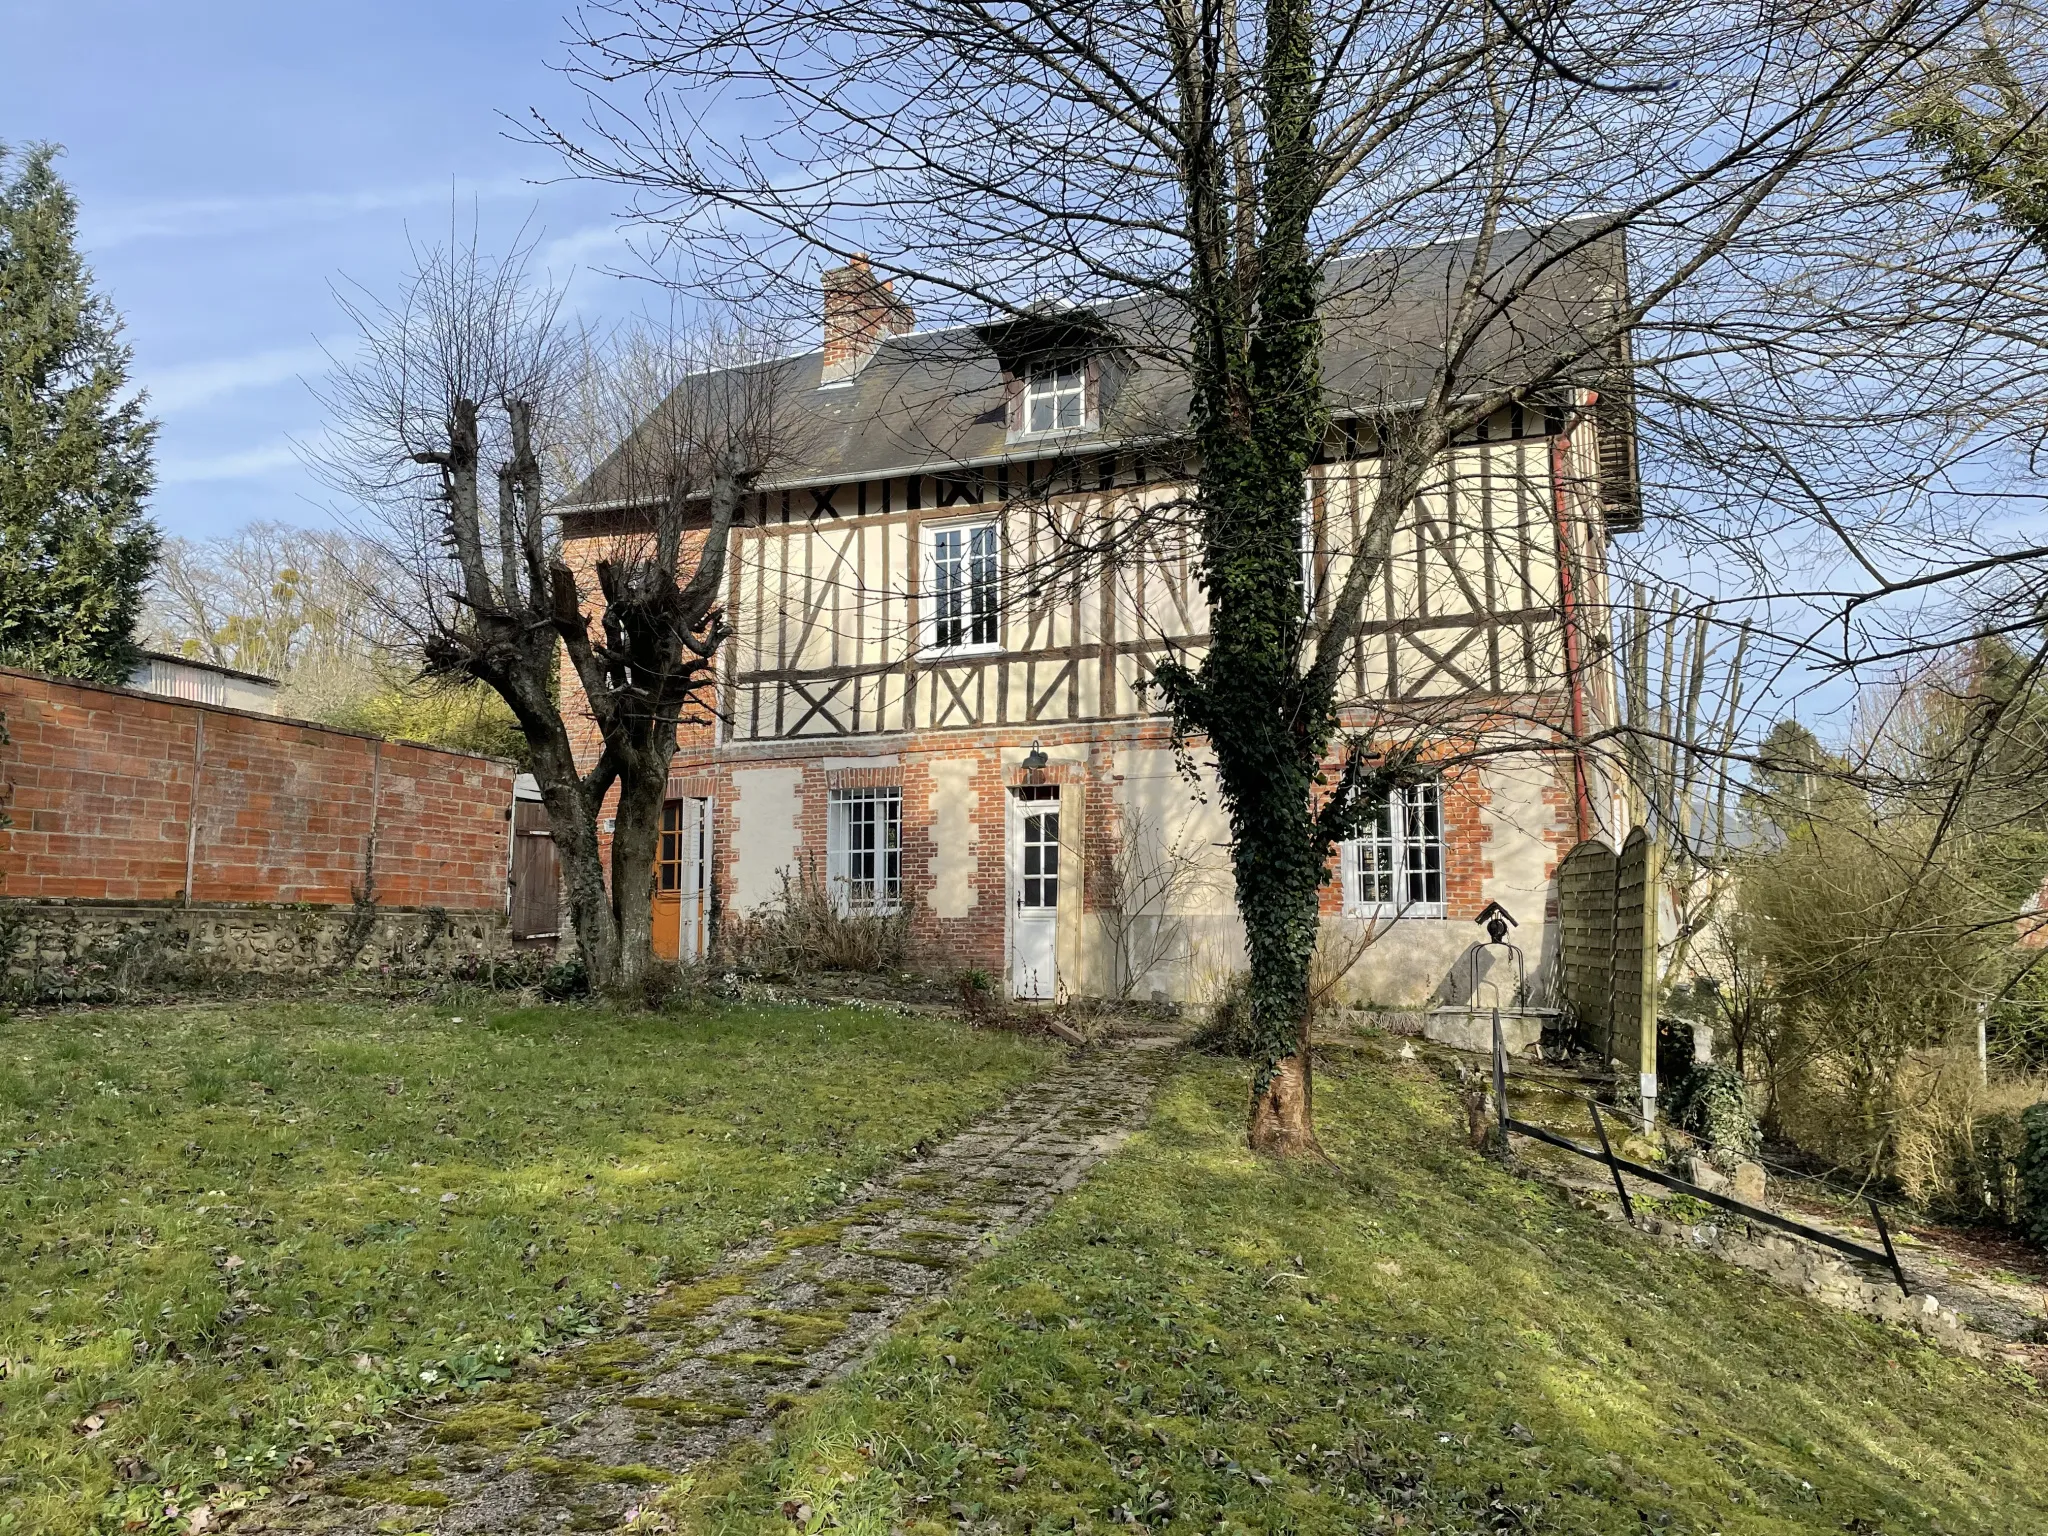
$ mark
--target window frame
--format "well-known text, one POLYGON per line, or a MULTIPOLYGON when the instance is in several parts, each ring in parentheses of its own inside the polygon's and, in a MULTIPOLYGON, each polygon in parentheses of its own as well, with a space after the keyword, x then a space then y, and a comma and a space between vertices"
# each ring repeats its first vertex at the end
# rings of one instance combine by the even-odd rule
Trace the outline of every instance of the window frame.
POLYGON ((828 888, 835 908, 843 915, 891 916, 902 909, 902 790, 900 785, 829 788, 827 808, 827 854, 828 888), (856 849, 852 835, 857 821, 853 811, 856 805, 876 808, 868 820, 872 845, 856 849), (856 876, 853 871, 855 856, 862 857, 868 871, 858 878, 859 884, 876 888, 864 897, 855 897, 856 876))
POLYGON ((1379 919, 1421 918, 1442 919, 1448 915, 1447 869, 1442 780, 1435 778, 1393 789, 1381 804, 1386 820, 1364 836, 1344 842, 1339 849, 1344 913, 1347 917, 1379 919), (1369 856, 1394 899, 1365 899, 1362 889, 1369 856), (1427 893, 1433 883, 1434 899, 1427 893))
POLYGON ((970 521, 960 520, 924 524, 919 533, 922 555, 921 605, 925 655, 943 657, 995 654, 1003 651, 1003 544, 1001 519, 982 517, 970 521), (987 533, 991 545, 987 557, 993 567, 987 584, 993 595, 986 618, 992 638, 981 640, 971 638, 981 616, 973 612, 973 594, 979 584, 970 571, 962 590, 967 601, 960 615, 944 615, 941 610, 939 541, 954 532, 963 536, 960 564, 969 567, 980 558, 973 550, 975 534, 987 533), (949 644, 942 637, 941 624, 958 621, 962 638, 949 644))
POLYGON ((1088 359, 1042 364, 1027 369, 1022 373, 1015 438, 1043 438, 1090 430, 1094 424, 1092 370, 1088 359), (1049 401, 1051 423, 1045 427, 1034 427, 1032 423, 1034 399, 1049 401), (1071 399, 1078 405, 1077 420, 1068 426, 1059 422, 1061 401, 1071 399), (1062 382, 1069 373, 1074 378, 1071 384, 1062 382))

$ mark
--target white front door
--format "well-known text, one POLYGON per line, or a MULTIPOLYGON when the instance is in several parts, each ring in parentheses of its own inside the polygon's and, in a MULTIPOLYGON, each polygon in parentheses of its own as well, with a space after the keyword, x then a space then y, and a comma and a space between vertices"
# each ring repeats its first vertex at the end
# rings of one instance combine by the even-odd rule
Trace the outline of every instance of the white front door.
POLYGON ((1012 831, 1009 876, 1011 900, 1012 994, 1017 999, 1050 1000, 1055 997, 1058 890, 1060 875, 1060 807, 1058 786, 1028 786, 1013 790, 1011 810, 1012 831))

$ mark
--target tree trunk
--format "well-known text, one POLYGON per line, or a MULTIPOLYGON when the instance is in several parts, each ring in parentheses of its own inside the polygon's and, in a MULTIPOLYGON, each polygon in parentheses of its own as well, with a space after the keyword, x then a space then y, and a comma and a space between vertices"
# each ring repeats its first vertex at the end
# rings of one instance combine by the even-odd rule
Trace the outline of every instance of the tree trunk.
POLYGON ((592 817, 587 813, 581 788, 538 776, 562 870, 571 927, 577 951, 590 985, 595 989, 614 984, 618 953, 617 932, 606 887, 604 869, 592 817))
POLYGON ((634 762, 621 773, 611 850, 611 900, 618 941, 617 986, 631 986, 648 974, 653 965, 651 910, 662 813, 666 794, 667 764, 663 760, 657 773, 651 762, 634 762))
POLYGON ((1248 1125, 1248 1143, 1253 1150, 1282 1156, 1323 1155, 1314 1131, 1312 1067, 1307 1028, 1303 1029, 1295 1053, 1279 1060, 1263 1090, 1254 1089, 1248 1125))
POLYGON ((1246 926, 1258 1066, 1252 1082, 1248 1140, 1254 1150, 1288 1156, 1321 1153, 1313 1128, 1312 1072, 1309 1051, 1309 978, 1319 924, 1319 893, 1327 865, 1310 805, 1310 776, 1301 762, 1301 747, 1283 721, 1268 717, 1263 728, 1245 732, 1235 745, 1218 745, 1219 773, 1228 799, 1238 806, 1239 834, 1233 852, 1239 909, 1246 926), (1248 756, 1241 747, 1263 745, 1290 763, 1267 786, 1247 786, 1248 756))

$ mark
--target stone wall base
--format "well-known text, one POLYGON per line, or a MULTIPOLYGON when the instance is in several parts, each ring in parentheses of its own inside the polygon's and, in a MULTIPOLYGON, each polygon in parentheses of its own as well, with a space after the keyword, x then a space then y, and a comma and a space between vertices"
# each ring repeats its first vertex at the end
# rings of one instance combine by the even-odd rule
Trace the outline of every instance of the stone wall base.
POLYGON ((210 969, 278 976, 311 975, 352 967, 362 969, 441 970, 465 958, 510 952, 509 925, 504 911, 448 911, 437 908, 311 907, 257 904, 136 904, 0 900, 0 975, 45 990, 64 991, 66 979, 118 970, 127 981, 180 971, 210 969))

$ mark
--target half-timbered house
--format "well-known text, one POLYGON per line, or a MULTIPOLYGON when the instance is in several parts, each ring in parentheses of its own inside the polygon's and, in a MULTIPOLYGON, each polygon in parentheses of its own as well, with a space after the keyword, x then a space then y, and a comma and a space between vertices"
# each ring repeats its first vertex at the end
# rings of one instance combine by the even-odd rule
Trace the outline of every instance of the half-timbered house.
MULTIPOLYGON (((731 640, 723 654, 715 722, 685 729, 669 790, 657 911, 658 945, 686 958, 703 952, 722 917, 776 903, 791 880, 818 879, 847 908, 903 912, 927 960, 989 972, 1018 998, 1120 992, 1199 1000, 1243 962, 1228 866, 1229 831, 1195 743, 1178 751, 1146 676, 1163 655, 1199 655, 1206 626, 1183 475, 1171 449, 1186 410, 1172 371, 1132 360, 1114 315, 1061 310, 991 326, 919 331, 891 288, 858 263, 824 274, 822 345, 777 362, 804 423, 802 461, 754 495, 729 559, 731 640)), ((1346 982, 1356 999, 1410 1007, 1445 991, 1489 901, 1512 911, 1533 972, 1544 964, 1558 857, 1607 817, 1598 774, 1570 745, 1611 707, 1593 636, 1608 538, 1638 519, 1626 391, 1593 380, 1500 410, 1450 452, 1403 527, 1350 663, 1345 717, 1351 729, 1424 740, 1441 773, 1393 796, 1336 862, 1323 906, 1328 924, 1383 934, 1346 982)), ((1374 433, 1430 375, 1467 245, 1403 251, 1332 298, 1326 368, 1335 425, 1312 482, 1300 580, 1305 604, 1326 604, 1345 571, 1378 472, 1374 433)), ((1468 374, 1507 369, 1619 292, 1619 260, 1599 246, 1549 277, 1467 361, 1468 374)), ((601 474, 561 505, 569 551, 631 526, 632 507, 606 495, 601 474)))

